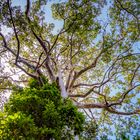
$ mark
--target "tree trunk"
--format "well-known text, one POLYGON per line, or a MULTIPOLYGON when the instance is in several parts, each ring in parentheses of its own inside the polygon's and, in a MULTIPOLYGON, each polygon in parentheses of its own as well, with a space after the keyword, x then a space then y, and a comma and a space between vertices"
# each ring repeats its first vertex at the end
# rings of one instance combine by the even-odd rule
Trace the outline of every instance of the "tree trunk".
POLYGON ((59 81, 59 85, 61 92, 62 99, 63 98, 67 98, 68 97, 68 93, 67 92, 62 78, 62 74, 60 69, 59 68, 58 75, 59 81))
MULTIPOLYGON (((59 85, 61 92, 62 99, 63 97, 64 99, 68 97, 68 92, 67 94, 66 88, 63 81, 62 77, 62 73, 60 69, 59 70, 58 75, 59 81, 59 85)), ((74 139, 77 140, 79 140, 79 136, 77 134, 74 139)))

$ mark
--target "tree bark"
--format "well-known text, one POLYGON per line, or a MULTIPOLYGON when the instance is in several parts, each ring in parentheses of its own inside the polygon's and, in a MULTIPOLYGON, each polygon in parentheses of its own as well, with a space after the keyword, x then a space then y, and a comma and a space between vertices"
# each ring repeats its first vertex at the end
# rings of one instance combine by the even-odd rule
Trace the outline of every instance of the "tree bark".
POLYGON ((68 92, 67 94, 66 88, 63 81, 62 77, 62 73, 60 69, 58 71, 59 85, 61 92, 62 99, 63 98, 67 98, 68 96, 68 92))

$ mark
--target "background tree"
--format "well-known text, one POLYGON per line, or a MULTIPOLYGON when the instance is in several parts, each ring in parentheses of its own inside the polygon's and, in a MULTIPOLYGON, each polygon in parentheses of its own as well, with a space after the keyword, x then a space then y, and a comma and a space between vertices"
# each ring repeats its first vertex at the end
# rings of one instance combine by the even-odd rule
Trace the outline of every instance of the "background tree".
MULTIPOLYGON (((24 73, 18 75, 20 82, 27 81, 28 77, 31 77, 38 80, 41 86, 43 84, 42 75, 48 77, 50 82, 57 82, 61 91, 61 95, 63 98, 70 97, 75 103, 78 108, 84 109, 84 110, 90 118, 95 119, 99 125, 106 121, 109 125, 113 124, 113 120, 116 115, 131 115, 131 118, 135 117, 137 118, 140 112, 140 103, 139 98, 140 84, 139 80, 140 74, 139 67, 140 69, 140 55, 138 46, 139 42, 139 34, 140 30, 139 25, 139 2, 136 0, 129 0, 125 1, 115 0, 111 2, 102 0, 98 1, 87 0, 77 1, 72 0, 61 2, 57 2, 52 5, 53 18, 62 22, 63 22, 63 27, 54 33, 52 32, 54 28, 54 24, 47 22, 47 14, 44 9, 47 2, 46 0, 37 0, 34 2, 27 0, 24 8, 19 6, 14 6, 10 0, 2 0, 0 3, 1 12, 0 21, 1 32, 0 33, 0 40, 2 45, 1 50, 1 58, 8 67, 12 66, 12 72, 16 74, 18 73, 19 69, 24 73), (9 33, 4 35, 3 31, 4 26, 9 29, 9 33), (103 20, 103 15, 107 19, 103 20)), ((12 84, 17 83, 13 81, 12 84)))

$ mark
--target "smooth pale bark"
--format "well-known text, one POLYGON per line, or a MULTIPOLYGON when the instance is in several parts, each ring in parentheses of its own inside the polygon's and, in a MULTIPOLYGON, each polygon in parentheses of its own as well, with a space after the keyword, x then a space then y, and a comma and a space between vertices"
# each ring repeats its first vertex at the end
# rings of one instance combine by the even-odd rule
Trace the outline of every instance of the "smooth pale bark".
POLYGON ((75 137, 75 140, 79 140, 79 136, 77 134, 75 137))
POLYGON ((67 98, 68 96, 68 94, 65 87, 62 77, 62 73, 60 69, 59 69, 58 73, 59 85, 61 91, 61 95, 63 98, 67 98))

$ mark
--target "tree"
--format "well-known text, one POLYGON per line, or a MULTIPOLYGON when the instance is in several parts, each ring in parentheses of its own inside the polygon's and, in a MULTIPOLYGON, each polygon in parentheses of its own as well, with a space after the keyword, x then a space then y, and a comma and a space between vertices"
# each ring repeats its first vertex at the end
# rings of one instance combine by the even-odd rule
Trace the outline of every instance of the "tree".
MULTIPOLYGON (((140 30, 139 25, 139 2, 136 0, 129 0, 125 1, 115 0, 111 2, 103 0, 98 1, 88 0, 75 1, 71 0, 63 2, 57 2, 52 5, 52 13, 54 19, 63 22, 63 27, 56 33, 51 32, 55 29, 54 24, 47 22, 47 14, 44 9, 47 2, 46 0, 37 0, 34 2, 27 0, 24 8, 19 6, 14 6, 10 0, 2 0, 0 3, 1 12, 0 21, 1 32, 0 33, 0 40, 2 45, 1 50, 1 58, 8 67, 12 66, 12 70, 10 73, 18 74, 19 70, 26 74, 21 73, 18 75, 19 79, 17 81, 7 74, 8 80, 13 84, 14 83, 28 81, 28 76, 38 80, 41 86, 43 83, 42 76, 48 77, 50 82, 56 82, 59 87, 63 98, 71 98, 77 107, 83 109, 90 118, 98 120, 100 125, 104 121, 105 121, 111 124, 113 121, 114 115, 131 115, 131 118, 138 117, 140 110, 140 101, 139 97, 140 87, 139 76, 140 78, 139 63, 140 55, 138 46, 140 30), (4 35, 3 30, 4 26, 9 29, 9 34, 4 35), (109 20, 102 20, 103 16, 109 20), (99 108, 99 111, 94 110, 99 108)), ((5 84, 4 80, 1 84, 5 84)))
POLYGON ((38 81, 34 80, 30 80, 29 85, 29 86, 21 90, 22 89, 15 89, 15 90, 12 94, 8 103, 6 104, 4 114, 1 114, 0 121, 0 139, 2 140, 13 139, 30 139, 34 140, 38 139, 43 140, 49 140, 53 138, 58 139, 56 140, 67 139, 73 139, 74 135, 80 134, 83 130, 84 126, 83 127, 85 118, 83 114, 77 110, 77 109, 69 99, 64 99, 64 101, 60 95, 60 92, 58 88, 55 83, 51 84, 49 84, 45 79, 44 82, 45 83, 43 86, 39 86, 39 85, 38 81))

